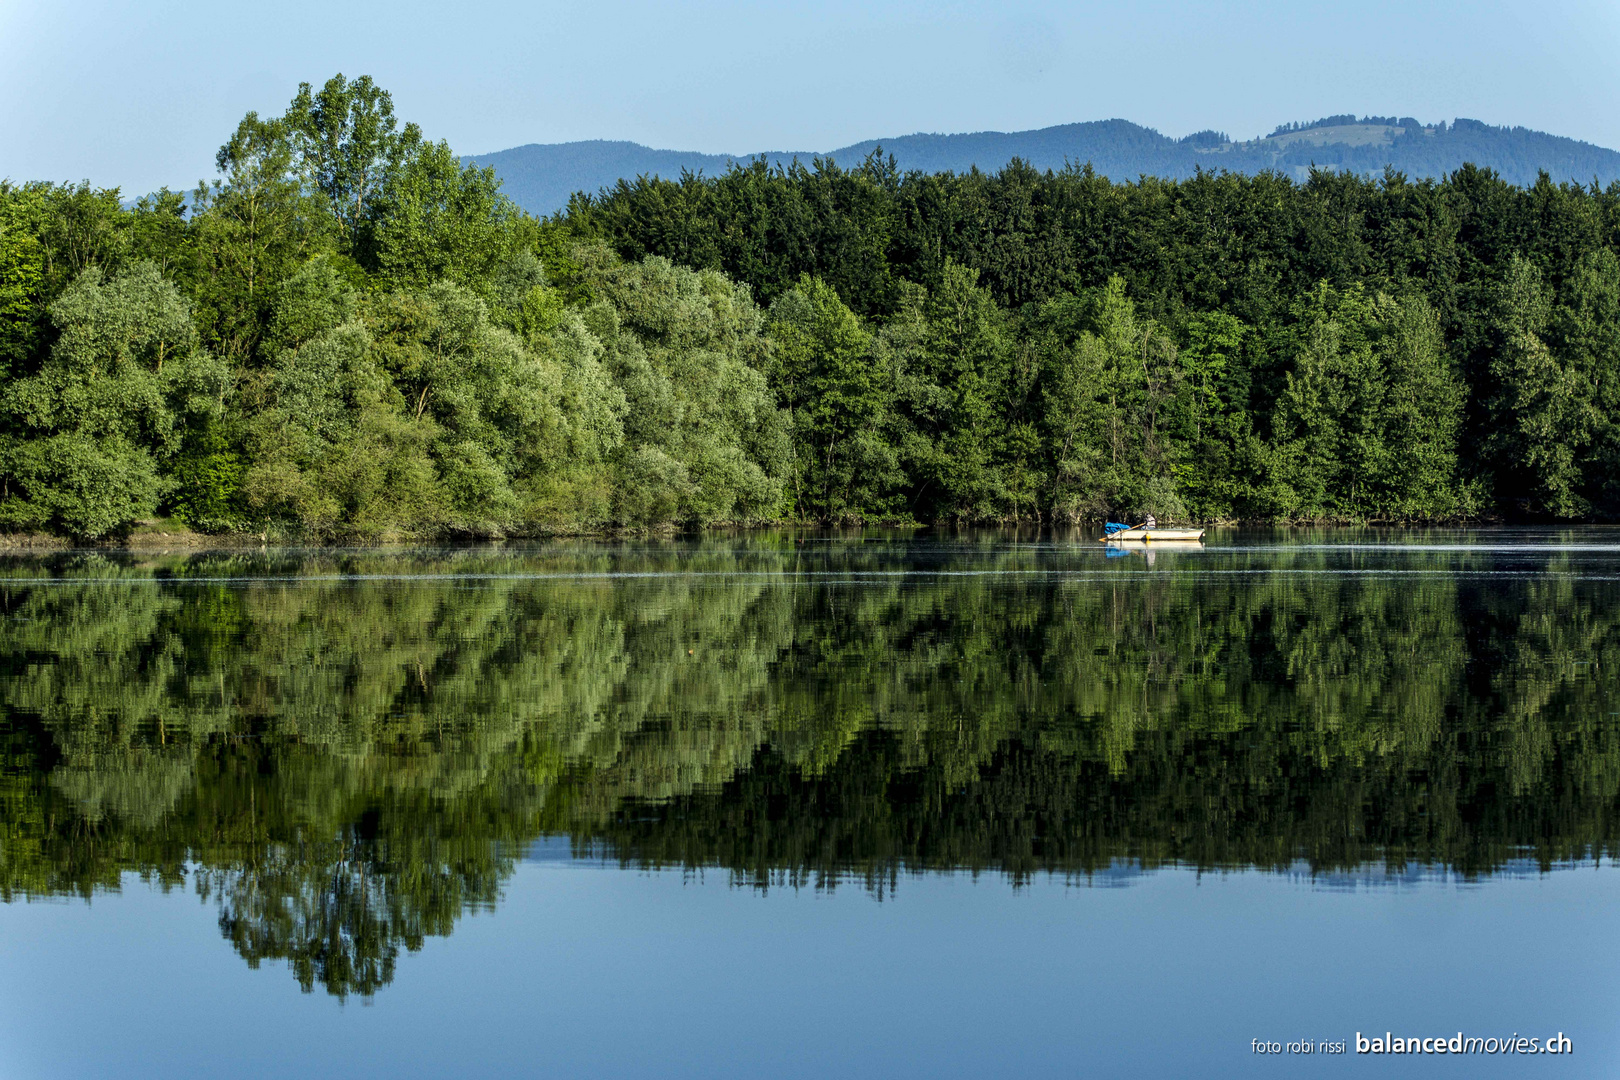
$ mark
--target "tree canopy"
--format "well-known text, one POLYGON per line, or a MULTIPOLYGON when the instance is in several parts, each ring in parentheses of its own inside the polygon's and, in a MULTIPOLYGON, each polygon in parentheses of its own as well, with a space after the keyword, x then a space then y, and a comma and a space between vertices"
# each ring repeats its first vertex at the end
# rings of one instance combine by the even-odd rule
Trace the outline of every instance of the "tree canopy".
POLYGON ((164 190, 133 202, 88 184, 0 183, 0 527, 103 540, 164 517, 197 529, 305 536, 498 536, 716 522, 1054 522, 1143 514, 1201 520, 1615 519, 1620 500, 1620 186, 1513 185, 1470 165, 1437 182, 1315 171, 1303 182, 1270 172, 1114 183, 1083 168, 1040 172, 1016 161, 996 174, 903 172, 876 151, 857 167, 746 164, 717 177, 625 181, 543 221, 512 204, 493 175, 398 119, 383 88, 341 76, 300 89, 282 116, 247 115, 216 155, 217 176, 188 195, 164 190))

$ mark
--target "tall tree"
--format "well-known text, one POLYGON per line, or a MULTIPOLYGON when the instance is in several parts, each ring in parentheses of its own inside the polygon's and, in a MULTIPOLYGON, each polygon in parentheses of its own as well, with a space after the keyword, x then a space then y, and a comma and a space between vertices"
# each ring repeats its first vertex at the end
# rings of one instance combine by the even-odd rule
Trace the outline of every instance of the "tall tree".
POLYGON ((1499 344, 1491 368, 1498 390, 1493 403, 1496 422, 1489 445, 1496 455, 1500 480, 1497 494, 1518 502, 1524 509, 1575 518, 1589 506, 1581 491, 1580 456, 1591 436, 1590 389, 1581 371, 1554 352, 1545 339, 1552 312, 1552 297, 1536 264, 1516 253, 1510 261, 1497 295, 1499 344))
POLYGON ((214 348, 237 364, 254 359, 268 320, 276 286, 294 271, 301 260, 322 249, 328 232, 321 214, 302 189, 292 171, 294 155, 284 120, 264 120, 250 112, 215 156, 220 178, 200 184, 193 197, 194 227, 199 253, 198 297, 207 338, 214 348))
POLYGON ((314 93, 309 83, 301 83, 284 119, 301 175, 327 199, 344 240, 352 245, 367 221, 372 203, 392 176, 421 145, 421 130, 412 122, 399 129, 390 95, 366 75, 350 82, 339 72, 314 93))
POLYGON ((1445 354, 1436 316, 1421 298, 1398 300, 1383 294, 1369 296, 1358 287, 1340 292, 1323 283, 1312 295, 1300 326, 1295 364, 1278 407, 1272 471, 1277 511, 1285 515, 1412 518, 1453 516, 1471 509, 1458 487, 1456 448, 1463 394, 1445 354))
POLYGON ((896 493, 903 479, 894 445, 892 407, 894 380, 885 353, 828 283, 806 274, 795 288, 771 305, 770 335, 776 346, 769 371, 791 421, 796 447, 793 487, 797 513, 804 517, 837 522, 889 518, 897 514, 896 493))

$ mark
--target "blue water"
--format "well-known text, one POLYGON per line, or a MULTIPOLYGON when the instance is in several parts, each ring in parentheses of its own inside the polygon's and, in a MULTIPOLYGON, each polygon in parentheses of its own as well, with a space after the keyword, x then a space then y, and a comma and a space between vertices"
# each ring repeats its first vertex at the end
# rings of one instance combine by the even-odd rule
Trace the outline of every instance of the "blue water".
POLYGON ((1186 1077, 1620 1076, 1620 547, 1611 531, 1228 536, 1225 546, 1112 556, 1093 543, 777 537, 495 549, 49 557, 0 568, 0 1080, 70 1077, 1186 1077), (1356 1043, 1384 1036, 1568 1037, 1568 1055, 1373 1055, 1356 1043))
POLYGON ((0 910, 0 1039, 8 1077, 181 1075, 407 1077, 482 1075, 639 1077, 1274 1076, 1326 1075, 1611 1077, 1620 1063, 1620 878, 1611 866, 1496 878, 1485 887, 1432 879, 1381 887, 1254 872, 1202 874, 1178 869, 1080 884, 1040 876, 1016 891, 1003 877, 945 874, 905 877, 883 902, 860 889, 759 891, 731 887, 721 873, 644 872, 550 860, 521 865, 496 910, 471 917, 409 959, 410 974, 365 1004, 300 993, 291 979, 248 968, 223 948, 207 907, 133 881, 92 903, 18 903, 0 910), (1254 1055, 1250 1040, 1344 1040, 1387 1029, 1418 1034, 1568 1033, 1574 1049, 1566 1058, 1254 1055))

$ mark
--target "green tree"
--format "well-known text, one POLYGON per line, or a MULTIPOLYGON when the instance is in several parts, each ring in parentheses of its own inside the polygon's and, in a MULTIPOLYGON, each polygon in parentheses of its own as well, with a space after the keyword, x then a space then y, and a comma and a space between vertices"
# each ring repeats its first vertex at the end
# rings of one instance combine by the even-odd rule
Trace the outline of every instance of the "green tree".
POLYGON ((27 372, 34 358, 45 327, 43 296, 46 286, 45 250, 39 239, 42 215, 46 212, 43 185, 16 186, 0 180, 0 380, 27 372))
POLYGON ((1579 493, 1586 506, 1610 517, 1620 512, 1620 374, 1620 259, 1612 249, 1585 250, 1565 280, 1547 325, 1547 340, 1578 383, 1581 404, 1565 431, 1581 473, 1579 493))
POLYGON ((308 185, 324 197, 346 243, 354 245, 371 216, 372 202, 385 190, 393 176, 421 145, 421 129, 409 122, 399 131, 390 95, 366 75, 350 82, 340 73, 330 79, 315 93, 309 83, 301 83, 284 119, 291 151, 296 154, 298 170, 308 185))
POLYGON ((438 432, 434 423, 416 424, 404 413, 404 401, 373 353, 373 339, 331 268, 316 262, 288 280, 280 289, 266 340, 277 349, 273 363, 255 378, 243 401, 251 415, 246 439, 250 464, 242 480, 243 499, 257 517, 329 535, 349 529, 374 536, 400 527, 431 528, 443 522, 445 511, 428 450, 438 432))
POLYGON ((1266 449, 1253 428, 1254 418, 1249 409, 1248 351, 1253 329, 1229 313, 1217 311, 1195 314, 1186 325, 1186 344, 1179 353, 1181 387, 1175 406, 1179 447, 1176 469, 1191 513, 1230 518, 1254 504, 1253 476, 1259 471, 1266 449))
POLYGON ((284 121, 263 119, 250 112, 215 158, 222 179, 200 184, 193 196, 194 229, 201 263, 198 290, 205 335, 216 351, 238 365, 255 362, 276 288, 306 258, 323 247, 326 225, 292 173, 293 153, 284 121))
POLYGON ((1170 521, 1187 515, 1181 491, 1178 449, 1170 422, 1185 376, 1174 344, 1159 324, 1140 315, 1121 278, 1112 278, 1104 288, 1077 298, 1050 302, 1029 323, 1042 342, 1044 422, 1053 453, 1052 507, 1056 516, 1071 520, 1110 513, 1136 516, 1151 512, 1170 521))
POLYGON ((187 426, 205 421, 218 412, 228 382, 223 365, 199 347, 191 306, 151 263, 136 263, 110 278, 92 266, 51 306, 50 315, 59 335, 40 373, 10 383, 2 401, 16 433, 6 451, 6 498, 0 506, 9 525, 53 529, 92 540, 128 529, 137 519, 151 515, 171 483, 161 474, 164 461, 178 449, 187 426))
POLYGON ((969 520, 991 520, 1017 514, 1012 467, 1023 446, 1010 435, 1012 355, 1005 316, 978 282, 978 272, 950 262, 933 291, 915 293, 889 327, 887 342, 896 360, 896 402, 906 427, 899 448, 912 482, 909 507, 920 516, 969 520))
POLYGON ((390 173, 375 199, 368 257, 384 277, 402 285, 420 288, 437 281, 449 281, 488 292, 504 268, 531 248, 536 238, 535 224, 501 193, 493 168, 463 167, 446 143, 427 143, 390 173))
POLYGON ((791 452, 787 424, 764 373, 769 345, 763 333, 764 317, 747 290, 714 271, 694 272, 655 257, 638 264, 621 263, 607 251, 582 251, 583 273, 598 301, 583 311, 583 323, 604 347, 603 363, 624 395, 624 445, 619 457, 615 515, 627 523, 735 521, 775 517, 780 511, 791 452))
POLYGON ((1497 423, 1489 444, 1499 458, 1506 496, 1523 500, 1532 508, 1561 517, 1577 517, 1589 507, 1581 492, 1580 455, 1591 436, 1590 389, 1580 370, 1555 354, 1544 339, 1552 312, 1552 298, 1543 283, 1542 273, 1532 262, 1516 255, 1510 262, 1498 293, 1498 348, 1491 367, 1499 389, 1494 405, 1497 423))
POLYGON ((1370 297, 1358 287, 1341 293, 1324 284, 1314 293, 1300 325, 1297 358, 1278 406, 1272 467, 1279 511, 1305 517, 1446 517, 1470 509, 1458 486, 1456 446, 1463 394, 1445 355, 1436 317, 1421 297, 1401 301, 1382 294, 1370 297))
POLYGON ((792 425, 796 451, 793 485, 797 512, 800 516, 836 522, 882 519, 896 514, 895 493, 903 479, 893 441, 893 379, 874 340, 827 282, 808 275, 771 305, 770 335, 775 346, 769 372, 792 425))

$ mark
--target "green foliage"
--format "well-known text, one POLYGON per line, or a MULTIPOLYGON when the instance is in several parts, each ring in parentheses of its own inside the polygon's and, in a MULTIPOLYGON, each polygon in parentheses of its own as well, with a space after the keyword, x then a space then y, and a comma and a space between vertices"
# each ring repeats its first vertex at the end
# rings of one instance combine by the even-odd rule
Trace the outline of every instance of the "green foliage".
POLYGON ((176 515, 195 528, 206 531, 221 531, 245 528, 248 522, 240 504, 240 493, 245 467, 242 457, 222 429, 223 425, 217 422, 199 428, 170 463, 168 471, 173 483, 166 502, 176 515))
MULTIPOLYGON (((943 423, 993 427, 990 439, 941 439, 938 414, 916 426, 902 486, 922 517, 1052 518, 1153 509, 1161 516, 1438 518, 1483 513, 1620 516, 1614 476, 1615 320, 1620 318, 1614 275, 1620 184, 1605 190, 1542 181, 1523 190, 1469 165, 1440 181, 1411 182, 1392 170, 1378 180, 1318 169, 1299 183, 1280 175, 1199 172, 1182 180, 1114 184, 1085 167, 1041 173, 1016 160, 998 173, 901 174, 871 159, 855 169, 736 167, 711 180, 645 178, 572 203, 565 221, 633 257, 654 254, 732 274, 772 301, 809 273, 828 283, 880 341, 887 333, 921 341, 968 269, 1001 310, 1007 358, 961 368, 960 407, 992 387, 989 414, 968 408, 943 423), (1340 328, 1313 298, 1324 283, 1338 294, 1389 295, 1406 314, 1368 336, 1340 328), (1548 290, 1544 358, 1501 296, 1517 259, 1534 269, 1548 290), (1112 287, 1130 301, 1141 330, 1137 360, 1127 361, 1127 321, 1112 317, 1112 347, 1097 324, 1100 296, 1112 287), (1377 372, 1378 385, 1336 400, 1359 364, 1377 372), (1357 455, 1349 472, 1327 464, 1341 436, 1357 455), (881 259, 841 237, 882 243, 881 259), (1374 398, 1413 394, 1405 411, 1374 398), (1427 320, 1405 306, 1421 300, 1431 313, 1427 320)), ((917 367, 922 387, 939 386, 934 359, 917 367)))
POLYGON ((791 518, 824 522, 1059 522, 1153 514, 1162 519, 1442 521, 1479 515, 1620 519, 1620 187, 1513 186, 1469 166, 1436 183, 1315 170, 1302 183, 1271 172, 1115 184, 1085 168, 1042 173, 1017 160, 996 174, 904 173, 875 150, 857 167, 750 164, 711 178, 627 181, 543 223, 517 209, 494 175, 397 120, 384 89, 342 76, 300 90, 281 117, 246 116, 215 157, 219 175, 186 198, 165 189, 126 207, 118 192, 81 185, 0 184, 0 523, 106 537, 153 513, 174 514, 200 528, 333 536, 503 535, 791 518), (145 315, 77 314, 91 294, 145 315))
POLYGON ((694 272, 654 257, 635 265, 622 263, 601 249, 582 253, 584 277, 599 300, 583 311, 584 323, 604 346, 603 364, 625 396, 623 486, 616 510, 619 519, 648 525, 657 521, 744 521, 775 517, 780 511, 790 451, 787 424, 762 371, 770 345, 763 333, 765 319, 746 289, 713 272, 694 272), (655 517, 648 507, 673 508, 655 517))
POLYGON ((915 486, 911 501, 924 517, 978 520, 1016 516, 1014 487, 1009 476, 1006 405, 1010 404, 1009 349, 1004 316, 978 282, 978 272, 950 263, 936 289, 916 295, 898 322, 910 324, 893 340, 898 362, 900 409, 908 424, 900 446, 915 486))
POLYGON ((33 358, 42 334, 42 297, 45 287, 45 251, 40 236, 45 199, 43 185, 12 186, 9 182, 0 182, 0 378, 24 374, 33 358))
POLYGON ((291 150, 297 157, 298 171, 325 200, 341 232, 352 240, 369 222, 371 203, 421 145, 420 128, 410 123, 398 132, 390 94, 375 85, 369 75, 350 82, 340 73, 330 78, 316 94, 309 83, 302 83, 286 114, 285 127, 291 150))
POLYGON ((1608 506, 1616 491, 1612 468, 1615 459, 1617 386, 1620 377, 1620 263, 1612 250, 1584 253, 1567 280, 1557 308, 1540 270, 1526 258, 1514 257, 1498 289, 1496 326, 1499 344, 1490 368, 1498 389, 1491 404, 1496 425, 1489 443, 1515 494, 1531 507, 1565 519, 1589 514, 1594 504, 1608 506))
MULTIPOLYGON (((1193 439, 1200 438, 1210 402, 1203 386, 1186 380, 1188 367, 1161 326, 1140 314, 1120 278, 1112 278, 1100 292, 1044 304, 1031 320, 1043 371, 1044 425, 1055 452, 1052 498, 1056 515, 1074 521, 1120 509, 1129 516, 1153 513, 1168 520, 1187 515, 1178 490, 1180 451, 1173 436, 1178 409, 1194 423, 1193 439)), ((1194 373, 1218 363, 1205 353, 1191 362, 1194 373)), ((1222 325, 1228 337, 1239 333, 1229 325, 1222 325)))
POLYGON ((48 528, 91 540, 126 530, 138 519, 152 514, 172 482, 160 475, 159 465, 179 448, 188 426, 208 422, 220 410, 226 379, 222 365, 199 346, 190 304, 151 264, 142 261, 107 279, 98 268, 89 268, 49 309, 59 337, 38 374, 11 381, 0 401, 13 431, 5 463, 8 498, 0 507, 13 527, 48 528))
POLYGON ((76 185, 48 186, 42 189, 45 211, 38 220, 38 236, 44 251, 44 269, 53 297, 86 270, 94 267, 115 268, 128 252, 130 216, 124 211, 116 189, 94 189, 86 181, 76 185))
POLYGON ((217 351, 239 365, 256 360, 275 287, 309 255, 324 251, 331 224, 321 215, 317 198, 302 187, 292 172, 294 157, 283 120, 261 121, 255 113, 248 113, 229 142, 220 148, 215 162, 224 179, 200 185, 193 196, 194 222, 200 265, 196 297, 203 312, 203 332, 217 351))
POLYGON ((1287 516, 1350 518, 1380 516, 1407 519, 1453 518, 1471 510, 1455 483, 1462 391, 1447 362, 1436 317, 1421 297, 1399 302, 1383 294, 1370 298, 1357 288, 1340 294, 1324 284, 1312 296, 1300 323, 1297 358, 1277 408, 1269 496, 1287 516))
POLYGON ((807 275, 770 308, 770 335, 775 347, 768 372, 791 422, 795 448, 792 493, 798 517, 833 522, 893 519, 899 512, 895 493, 904 482, 896 449, 895 378, 887 354, 826 282, 807 275))
POLYGON ((462 167, 446 143, 426 144, 392 173, 379 198, 368 253, 380 273, 398 284, 420 287, 442 279, 474 287, 490 282, 515 257, 532 251, 536 225, 501 194, 492 168, 462 167))

